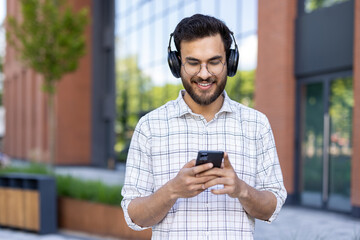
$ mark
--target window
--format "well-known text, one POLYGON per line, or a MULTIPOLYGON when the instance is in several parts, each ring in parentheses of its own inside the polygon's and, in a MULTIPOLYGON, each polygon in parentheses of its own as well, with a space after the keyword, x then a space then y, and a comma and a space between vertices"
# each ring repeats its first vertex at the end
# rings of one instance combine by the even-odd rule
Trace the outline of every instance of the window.
POLYGON ((309 13, 321 8, 329 7, 334 5, 337 4, 348 1, 349 0, 305 0, 304 3, 304 5, 305 13, 309 13))

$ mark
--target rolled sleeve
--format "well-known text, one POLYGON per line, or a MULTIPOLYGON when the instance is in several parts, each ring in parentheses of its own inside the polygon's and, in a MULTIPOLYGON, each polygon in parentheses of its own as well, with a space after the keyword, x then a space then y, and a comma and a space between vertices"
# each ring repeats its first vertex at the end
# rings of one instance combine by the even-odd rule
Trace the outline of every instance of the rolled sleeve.
POLYGON ((287 195, 286 190, 284 186, 282 173, 277 153, 274 139, 272 131, 269 123, 266 117, 264 115, 264 124, 260 128, 260 132, 257 145, 257 165, 256 184, 255 188, 259 190, 264 190, 272 192, 275 196, 277 200, 276 208, 272 215, 267 222, 271 222, 276 219, 286 199, 287 195))
POLYGON ((125 180, 124 185, 122 189, 122 193, 123 199, 121 203, 124 212, 124 216, 128 226, 134 230, 140 231, 149 228, 147 227, 142 227, 134 223, 131 219, 128 212, 128 207, 132 200, 138 197, 143 197, 148 196, 152 194, 154 190, 154 183, 152 169, 152 164, 150 150, 151 152, 151 141, 149 131, 146 120, 143 118, 138 123, 133 135, 130 146, 126 165, 126 169, 125 180))

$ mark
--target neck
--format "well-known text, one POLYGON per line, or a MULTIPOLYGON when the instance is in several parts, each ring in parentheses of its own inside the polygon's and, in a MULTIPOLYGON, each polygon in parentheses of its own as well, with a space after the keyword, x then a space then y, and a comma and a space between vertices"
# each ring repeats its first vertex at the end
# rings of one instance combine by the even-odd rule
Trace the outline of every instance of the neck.
POLYGON ((190 95, 186 92, 185 91, 184 100, 189 107, 194 113, 202 115, 207 121, 208 122, 212 120, 215 116, 215 115, 221 108, 223 104, 224 100, 223 94, 220 95, 215 101, 208 105, 200 105, 193 100, 190 95))

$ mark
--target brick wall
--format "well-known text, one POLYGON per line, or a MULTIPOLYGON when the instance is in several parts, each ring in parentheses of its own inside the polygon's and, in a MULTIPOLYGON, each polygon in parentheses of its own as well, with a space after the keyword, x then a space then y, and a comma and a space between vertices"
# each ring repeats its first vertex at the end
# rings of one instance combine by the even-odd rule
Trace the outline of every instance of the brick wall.
POLYGON ((297 0, 291 0, 286 1, 280 0, 259 0, 258 7, 258 62, 255 85, 255 107, 259 110, 267 115, 271 124, 274 134, 281 166, 284 178, 285 186, 289 194, 294 193, 294 138, 295 126, 294 122, 295 106, 295 89, 294 66, 294 45, 296 8, 297 0))
POLYGON ((353 75, 354 97, 353 122, 353 142, 352 169, 351 176, 352 174, 351 189, 351 201, 353 206, 360 208, 360 176, 359 172, 360 168, 360 115, 360 0, 355 0, 354 19, 355 17, 354 32, 354 62, 353 75))

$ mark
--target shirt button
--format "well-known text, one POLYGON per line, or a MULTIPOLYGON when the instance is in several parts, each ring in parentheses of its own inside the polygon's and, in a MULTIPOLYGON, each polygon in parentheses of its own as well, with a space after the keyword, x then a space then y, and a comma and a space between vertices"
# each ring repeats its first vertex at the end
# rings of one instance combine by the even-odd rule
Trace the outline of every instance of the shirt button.
POLYGON ((209 232, 205 232, 205 236, 209 237, 207 236, 209 236, 209 232))
POLYGON ((209 206, 208 202, 207 204, 206 202, 205 207, 208 208, 209 206))

